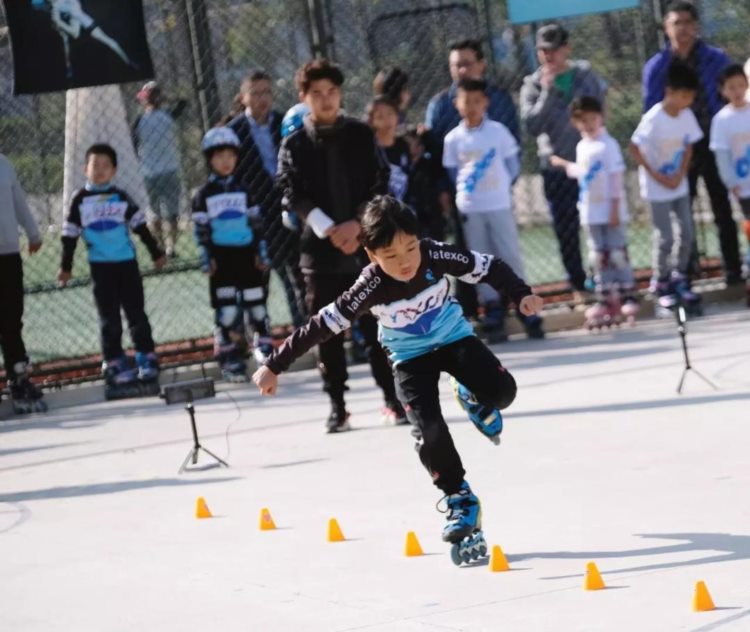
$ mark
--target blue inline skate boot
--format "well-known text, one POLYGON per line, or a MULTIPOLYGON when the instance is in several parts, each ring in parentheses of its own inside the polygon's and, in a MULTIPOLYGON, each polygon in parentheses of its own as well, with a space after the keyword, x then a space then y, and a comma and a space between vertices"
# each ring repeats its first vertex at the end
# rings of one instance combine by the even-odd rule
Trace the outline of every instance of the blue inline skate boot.
POLYGON ((457 565, 479 559, 487 554, 487 545, 481 530, 481 504, 476 495, 471 491, 468 482, 464 481, 459 491, 446 497, 447 505, 447 522, 442 534, 442 539, 452 544, 451 551, 451 560, 457 565))
POLYGON ((135 356, 138 378, 142 382, 152 382, 158 380, 159 370, 158 356, 152 352, 148 353, 136 352, 135 356))
POLYGON ((674 294, 676 295, 678 302, 683 305, 688 315, 693 316, 700 316, 703 314, 701 297, 692 290, 689 279, 684 275, 674 270, 671 281, 674 294))
POLYGON ((487 437, 496 445, 500 445, 500 437, 503 427, 503 419, 501 413, 498 409, 487 407, 478 402, 474 394, 456 380, 455 378, 451 377, 450 382, 455 394, 456 399, 459 404, 467 413, 471 421, 481 433, 487 437))

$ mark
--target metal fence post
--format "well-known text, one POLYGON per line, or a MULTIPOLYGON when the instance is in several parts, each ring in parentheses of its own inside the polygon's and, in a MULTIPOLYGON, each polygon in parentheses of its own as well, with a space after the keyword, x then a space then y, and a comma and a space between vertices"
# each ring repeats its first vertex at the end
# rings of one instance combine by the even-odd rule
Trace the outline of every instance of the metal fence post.
POLYGON ((184 0, 190 43, 191 53, 193 60, 194 83, 201 114, 201 119, 204 131, 212 127, 221 114, 221 104, 215 72, 206 3, 202 0, 184 0))

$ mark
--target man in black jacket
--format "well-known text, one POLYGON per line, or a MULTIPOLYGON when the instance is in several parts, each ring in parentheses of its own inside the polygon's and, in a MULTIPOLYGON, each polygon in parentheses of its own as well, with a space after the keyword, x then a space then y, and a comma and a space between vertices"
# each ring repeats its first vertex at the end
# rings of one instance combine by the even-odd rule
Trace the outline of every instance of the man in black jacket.
MULTIPOLYGON (((388 169, 381 159, 371 130, 363 123, 341 115, 340 108, 344 78, 340 68, 326 60, 316 60, 308 63, 297 72, 296 82, 301 98, 310 109, 303 126, 284 139, 279 155, 278 178, 284 197, 282 204, 305 220, 300 243, 300 263, 305 281, 308 313, 316 313, 351 287, 363 268, 359 239, 360 227, 359 218, 369 200, 387 192, 388 169)), ((332 411, 327 422, 328 432, 336 432, 349 429, 344 397, 348 377, 343 337, 339 335, 319 346, 319 358, 324 387, 332 401, 332 411)), ((386 356, 377 339, 377 322, 368 314, 360 319, 360 329, 364 337, 374 379, 385 395, 384 421, 395 424, 406 423, 405 415, 396 397, 391 369, 386 356)))
POLYGON ((263 217, 263 230, 268 247, 272 266, 278 273, 284 285, 294 325, 298 326, 304 321, 305 313, 303 283, 299 270, 299 236, 283 226, 281 218, 280 195, 275 186, 278 152, 281 139, 280 129, 283 115, 273 109, 273 94, 271 77, 263 71, 257 70, 247 75, 241 83, 239 99, 246 109, 228 123, 241 141, 236 175, 254 197, 253 203, 261 206, 263 217))

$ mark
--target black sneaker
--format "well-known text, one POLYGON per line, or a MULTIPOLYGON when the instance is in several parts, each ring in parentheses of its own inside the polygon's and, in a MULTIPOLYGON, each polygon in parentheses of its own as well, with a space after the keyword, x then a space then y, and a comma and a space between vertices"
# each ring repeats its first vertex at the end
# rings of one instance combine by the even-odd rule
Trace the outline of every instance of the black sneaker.
POLYGON ((347 431, 351 429, 348 419, 351 414, 342 406, 334 405, 326 423, 326 432, 330 434, 347 431))

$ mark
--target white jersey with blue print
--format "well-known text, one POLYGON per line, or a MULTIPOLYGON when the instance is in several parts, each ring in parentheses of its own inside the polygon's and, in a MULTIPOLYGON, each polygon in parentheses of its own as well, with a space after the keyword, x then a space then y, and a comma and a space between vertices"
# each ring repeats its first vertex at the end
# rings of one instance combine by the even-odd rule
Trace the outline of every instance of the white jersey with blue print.
MULTIPOLYGON (((691 145, 702 139, 704 135, 692 110, 685 108, 675 117, 668 114, 664 109, 662 103, 656 103, 642 118, 631 139, 638 147, 642 155, 651 168, 665 175, 673 175, 678 171, 686 150, 691 145)), ((654 180, 643 167, 639 167, 639 179, 641 198, 651 201, 669 201, 687 196, 689 192, 687 177, 683 178, 677 189, 668 189, 654 180)))
POLYGON ((129 231, 145 224, 146 219, 144 214, 125 192, 115 187, 108 187, 102 190, 94 190, 82 189, 74 195, 62 228, 62 236, 75 238, 82 236, 88 248, 88 258, 91 263, 120 262, 136 259, 136 252, 129 231))
POLYGON ((473 284, 485 282, 506 293, 517 303, 532 291, 503 261, 489 256, 424 238, 420 243, 421 263, 413 279, 405 283, 389 276, 376 264, 367 265, 353 286, 336 300, 323 308, 285 341, 267 362, 267 366, 276 374, 286 370, 294 360, 311 348, 348 329, 357 318, 369 312, 379 320, 379 338, 392 363, 398 364, 423 355, 473 334, 473 330, 456 299, 450 295, 448 275, 473 284))
POLYGON ((622 174, 626 168, 621 149, 617 142, 609 134, 605 128, 596 138, 583 138, 576 146, 576 165, 580 174, 578 178, 579 190, 578 207, 582 225, 608 224, 611 210, 611 201, 615 198, 620 200, 619 216, 620 222, 626 222, 628 218, 627 201, 620 177, 616 179, 619 189, 614 191, 612 174, 622 174))
POLYGON ((731 153, 733 171, 736 179, 736 186, 740 187, 740 198, 750 198, 750 103, 747 103, 743 108, 735 108, 730 103, 717 113, 712 120, 710 138, 710 150, 715 151, 727 151, 731 153))
POLYGON ((457 169, 456 190, 456 206, 463 213, 505 210, 512 208, 512 178, 506 166, 506 160, 516 156, 520 150, 515 138, 503 124, 485 118, 477 128, 468 128, 463 121, 446 135, 444 143, 443 164, 447 169, 457 169))
POLYGON ((258 206, 249 206, 250 197, 245 187, 233 178, 213 178, 195 193, 192 205, 192 215, 198 242, 203 246, 240 247, 250 245, 256 238, 252 225, 259 216, 258 206))

